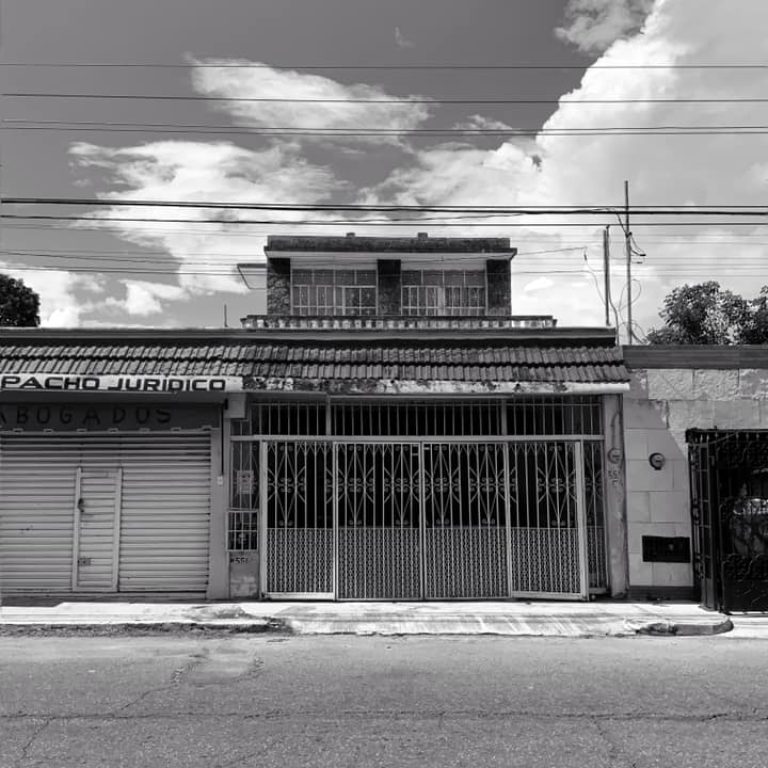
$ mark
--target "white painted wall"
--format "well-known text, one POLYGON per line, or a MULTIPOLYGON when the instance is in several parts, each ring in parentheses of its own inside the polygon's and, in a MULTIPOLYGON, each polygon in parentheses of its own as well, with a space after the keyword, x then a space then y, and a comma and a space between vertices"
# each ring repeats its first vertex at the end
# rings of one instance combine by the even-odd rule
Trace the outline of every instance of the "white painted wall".
POLYGON ((747 429, 768 428, 768 370, 740 369, 636 369, 631 371, 631 389, 624 399, 629 577, 631 587, 684 587, 692 585, 692 564, 646 563, 642 561, 642 535, 691 537, 687 446, 685 442, 685 431, 692 428, 709 429, 747 429), (658 472, 650 466, 648 458, 655 451, 666 456, 666 465, 658 472))

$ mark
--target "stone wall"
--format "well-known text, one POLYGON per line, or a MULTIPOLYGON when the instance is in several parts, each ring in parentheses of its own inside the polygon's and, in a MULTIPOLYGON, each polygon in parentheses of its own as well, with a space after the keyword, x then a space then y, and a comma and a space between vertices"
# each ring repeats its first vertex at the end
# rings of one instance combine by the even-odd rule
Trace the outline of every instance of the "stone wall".
POLYGON ((400 260, 379 259, 377 263, 378 281, 378 314, 382 316, 399 316, 401 312, 401 264, 400 260))
POLYGON ((291 298, 290 294, 291 282, 291 263, 289 258, 268 258, 267 263, 267 314, 272 315, 291 315, 291 298))
POLYGON ((647 592, 662 594, 693 587, 693 572, 691 563, 651 563, 643 561, 642 536, 692 537, 689 494, 688 455, 685 435, 686 429, 747 429, 768 428, 768 369, 726 368, 632 368, 632 355, 624 351, 631 369, 631 390, 624 398, 624 421, 630 585, 633 593, 647 592), (648 459, 652 453, 661 453, 666 460, 660 471, 652 467, 648 459))
POLYGON ((488 308, 488 315, 495 316, 511 315, 511 264, 509 260, 498 260, 488 259, 486 263, 486 268, 488 292, 487 300, 488 308))

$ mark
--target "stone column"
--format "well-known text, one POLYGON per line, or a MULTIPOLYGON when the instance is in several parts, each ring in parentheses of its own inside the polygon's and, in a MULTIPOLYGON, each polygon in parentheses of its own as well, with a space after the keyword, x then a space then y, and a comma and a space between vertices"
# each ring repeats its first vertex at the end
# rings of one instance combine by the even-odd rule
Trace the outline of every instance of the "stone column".
POLYGON ((509 259, 487 259, 486 263, 487 297, 488 316, 502 316, 511 314, 511 267, 509 259))
POLYGON ((378 304, 377 311, 380 316, 399 316, 401 312, 401 260, 378 259, 377 263, 378 297, 378 304))
POLYGON ((268 258, 267 263, 267 315, 291 315, 291 263, 289 258, 268 258))

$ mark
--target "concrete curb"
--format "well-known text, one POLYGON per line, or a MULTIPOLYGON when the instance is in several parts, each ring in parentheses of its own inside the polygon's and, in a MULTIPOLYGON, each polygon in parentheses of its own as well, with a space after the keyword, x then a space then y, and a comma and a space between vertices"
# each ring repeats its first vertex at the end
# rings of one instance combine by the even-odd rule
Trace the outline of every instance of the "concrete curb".
POLYGON ((708 624, 699 622, 695 623, 669 621, 665 620, 647 621, 640 621, 632 619, 625 620, 625 625, 628 631, 638 635, 671 636, 710 636, 727 633, 733 630, 733 623, 727 618, 716 623, 708 624))
POLYGON ((669 606, 659 610, 640 605, 622 610, 616 606, 553 606, 551 610, 541 606, 475 606, 453 607, 442 605, 405 606, 396 604, 383 606, 355 605, 326 606, 282 603, 271 606, 251 603, 209 604, 190 605, 120 604, 104 610, 100 605, 63 604, 54 608, 0 611, 0 634, 131 634, 182 632, 212 632, 262 634, 270 632, 298 635, 409 636, 475 636, 590 638, 595 637, 682 636, 715 636, 733 631, 734 626, 730 618, 722 614, 669 606))
POLYGON ((204 632, 208 631, 247 634, 282 633, 290 632, 283 621, 273 619, 249 620, 229 621, 225 620, 197 621, 191 620, 149 621, 135 620, 104 622, 81 622, 75 621, 41 622, 24 621, 0 623, 0 636, 7 634, 19 635, 41 633, 62 634, 66 633, 104 635, 135 632, 140 633, 204 632))

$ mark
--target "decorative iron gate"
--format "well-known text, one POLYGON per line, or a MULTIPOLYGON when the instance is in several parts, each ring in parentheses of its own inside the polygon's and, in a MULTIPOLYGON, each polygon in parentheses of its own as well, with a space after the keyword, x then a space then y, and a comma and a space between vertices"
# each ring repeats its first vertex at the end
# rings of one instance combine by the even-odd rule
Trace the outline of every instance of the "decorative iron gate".
POLYGON ((743 431, 689 430, 686 435, 689 451, 695 577, 700 586, 702 604, 714 609, 729 611, 768 611, 768 431, 743 431))
POLYGON ((340 599, 419 599, 422 594, 420 559, 421 546, 419 461, 420 445, 412 443, 340 443, 336 447, 338 546, 337 551, 338 585, 337 594, 340 599))
POLYGON ((276 595, 307 596, 332 598, 334 594, 333 564, 334 554, 332 447, 330 443, 317 441, 273 442, 266 442, 266 553, 266 578, 269 591, 276 595))
POLYGON ((592 584, 604 584, 605 549, 603 539, 599 452, 588 446, 589 463, 581 440, 506 441, 342 441, 302 440, 264 442, 266 474, 264 547, 266 590, 269 595, 366 600, 389 599, 503 598, 513 596, 551 596, 585 599, 592 584))
POLYGON ((426 598, 478 598, 503 597, 509 595, 507 551, 507 514, 505 445, 497 443, 428 443, 423 445, 423 475, 424 497, 423 516, 424 538, 423 552, 425 577, 424 594, 426 598))

